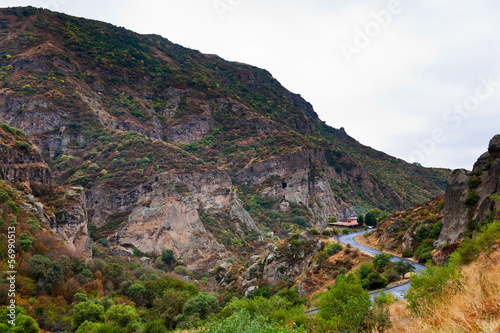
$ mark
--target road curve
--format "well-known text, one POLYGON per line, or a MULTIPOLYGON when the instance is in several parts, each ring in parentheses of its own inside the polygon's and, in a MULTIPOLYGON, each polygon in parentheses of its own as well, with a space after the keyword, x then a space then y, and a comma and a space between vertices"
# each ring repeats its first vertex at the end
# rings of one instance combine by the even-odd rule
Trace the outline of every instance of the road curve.
MULTIPOLYGON (((335 237, 336 240, 344 244, 348 244, 352 247, 359 249, 359 250, 373 256, 384 252, 369 247, 361 244, 355 241, 354 238, 367 232, 368 231, 364 231, 335 237)), ((388 293, 392 294, 398 299, 403 299, 405 293, 409 290, 410 286, 409 282, 398 286, 383 289, 388 293)), ((390 260, 394 262, 400 261, 404 261, 409 262, 413 264, 415 268, 414 272, 418 273, 425 269, 425 266, 410 260, 396 256, 392 256, 394 257, 390 260)), ((381 291, 375 291, 370 293, 371 299, 381 291)))
MULTIPOLYGON (((383 252, 369 247, 361 244, 355 241, 354 238, 367 232, 367 231, 359 232, 345 235, 337 236, 336 235, 335 239, 340 242, 347 245, 348 244, 355 248, 372 256, 374 256, 383 252)), ((403 299, 405 293, 409 290, 410 286, 409 281, 405 283, 398 286, 391 287, 383 289, 386 293, 391 293, 397 299, 403 299)), ((410 260, 393 255, 391 261, 395 262, 400 261, 405 261, 409 262, 413 264, 415 268, 414 272, 418 273, 425 269, 425 266, 410 260)), ((307 309, 303 311, 310 316, 314 316, 320 309, 316 307, 314 308, 307 309)), ((379 294, 380 290, 369 292, 371 300, 373 301, 375 296, 379 294)))

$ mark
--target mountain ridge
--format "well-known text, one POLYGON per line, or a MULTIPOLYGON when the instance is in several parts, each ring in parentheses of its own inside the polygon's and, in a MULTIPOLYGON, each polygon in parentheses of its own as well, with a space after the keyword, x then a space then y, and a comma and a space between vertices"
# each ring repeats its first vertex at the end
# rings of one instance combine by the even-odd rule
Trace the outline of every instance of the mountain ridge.
MULTIPOLYGON (((284 88, 268 71, 250 65, 231 62, 182 47, 156 35, 141 35, 108 24, 29 7, 1 9, 0 56, 0 120, 25 131, 39 147, 58 184, 84 187, 89 221, 110 237, 115 244, 146 251, 162 237, 173 237, 174 233, 167 228, 161 229, 162 235, 155 234, 153 225, 143 218, 141 232, 149 235, 147 240, 130 242, 134 214, 148 214, 154 207, 168 210, 169 198, 193 213, 191 223, 208 230, 203 239, 209 244, 215 238, 219 244, 245 256, 247 248, 268 242, 262 235, 272 233, 280 238, 297 229, 312 226, 323 229, 329 216, 344 217, 376 207, 385 210, 402 209, 441 193, 450 171, 418 167, 363 145, 347 135, 344 129, 333 129, 320 120, 309 102, 284 88), (224 184, 208 191, 191 180, 211 173, 216 184, 224 184), (207 192, 212 201, 203 199, 207 192)), ((202 266, 184 245, 172 245, 177 256, 183 257, 190 268, 202 266)), ((162 248, 153 251, 158 255, 162 248)))

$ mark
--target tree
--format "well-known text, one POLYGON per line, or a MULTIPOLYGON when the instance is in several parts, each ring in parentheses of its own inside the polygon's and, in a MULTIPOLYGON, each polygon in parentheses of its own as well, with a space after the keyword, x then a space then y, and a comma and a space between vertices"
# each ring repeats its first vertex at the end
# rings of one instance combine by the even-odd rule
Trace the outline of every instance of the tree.
POLYGON ((358 332, 365 331, 366 325, 365 319, 370 316, 372 305, 368 292, 364 290, 358 278, 352 274, 345 276, 340 275, 337 279, 335 287, 331 289, 322 295, 318 305, 321 308, 317 315, 317 321, 320 328, 325 328, 332 332, 336 331, 345 332, 358 332))
POLYGON ((106 275, 110 281, 112 281, 116 289, 120 284, 123 276, 123 271, 124 269, 122 265, 115 263, 110 263, 105 266, 104 270, 106 275))
POLYGON ((8 323, 11 319, 6 315, 11 312, 6 306, 0 308, 0 309, 4 310, 0 314, 0 332, 17 333, 38 333, 40 329, 37 322, 31 317, 26 314, 26 310, 23 308, 15 305, 15 314, 16 312, 15 325, 13 326, 8 323))
POLYGON ((333 223, 337 222, 337 220, 336 216, 331 216, 327 219, 327 223, 333 223))
POLYGON ((164 326, 170 329, 175 328, 178 322, 176 318, 178 316, 182 313, 184 305, 192 296, 187 291, 183 291, 171 289, 167 289, 161 297, 157 297, 154 301, 152 309, 152 314, 154 319, 158 319, 162 320, 164 326))
POLYGON ((384 288, 388 283, 388 279, 376 271, 372 271, 374 272, 369 273, 367 277, 362 281, 362 285, 365 289, 370 290, 374 290, 384 288))
POLYGON ((175 262, 175 259, 173 254, 173 250, 167 249, 162 251, 161 259, 162 261, 165 265, 169 265, 174 262, 175 262))
POLYGON ((390 262, 393 257, 393 255, 385 253, 379 253, 373 258, 373 262, 374 268, 380 271, 382 271, 390 262))
POLYGON ((377 222, 377 219, 374 214, 371 211, 367 213, 364 218, 364 221, 367 226, 376 226, 377 222))
POLYGON ((407 273, 412 272, 415 268, 413 264, 411 262, 402 260, 402 261, 395 262, 394 269, 401 277, 403 280, 407 273))
POLYGON ((116 323, 119 327, 126 328, 127 332, 135 332, 139 329, 140 325, 140 318, 135 309, 131 306, 124 304, 112 305, 106 312, 105 315, 106 320, 116 323))
POLYGON ((186 302, 182 310, 182 317, 185 318, 197 314, 201 320, 206 320, 209 314, 214 313, 219 311, 220 309, 216 295, 207 293, 200 293, 200 294, 186 302))
POLYGON ((364 222, 364 217, 362 214, 358 215, 357 220, 357 221, 359 225, 359 226, 363 226, 363 225, 365 221, 364 222))
POLYGON ((127 291, 127 295, 138 305, 142 305, 143 302, 143 298, 147 291, 145 286, 139 283, 137 283, 130 286, 127 291))
POLYGON ((47 292, 51 293, 53 283, 60 284, 63 278, 63 271, 62 267, 58 262, 54 262, 47 258, 41 255, 34 255, 30 260, 31 274, 37 279, 42 281, 45 289, 47 292))
POLYGON ((292 220, 293 223, 298 225, 301 226, 307 226, 307 219, 305 217, 299 216, 295 216, 292 220))
POLYGON ((104 322, 105 316, 104 308, 102 305, 91 302, 80 302, 74 306, 73 310, 72 323, 72 327, 71 325, 73 331, 77 329, 80 325, 86 321, 91 322, 99 323, 104 322))

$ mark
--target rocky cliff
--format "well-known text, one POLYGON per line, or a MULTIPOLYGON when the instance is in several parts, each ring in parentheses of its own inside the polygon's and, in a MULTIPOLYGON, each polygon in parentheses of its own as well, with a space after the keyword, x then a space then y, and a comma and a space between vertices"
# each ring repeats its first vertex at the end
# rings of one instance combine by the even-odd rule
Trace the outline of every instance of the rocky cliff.
POLYGON ((87 258, 91 257, 91 245, 87 230, 88 223, 83 192, 83 188, 77 188, 69 187, 63 188, 54 185, 52 174, 48 166, 44 163, 40 149, 29 140, 24 132, 16 128, 2 124, 0 130, 0 178, 27 193, 23 209, 37 217, 39 221, 61 238, 70 249, 87 258), (54 204, 50 210, 46 209, 42 201, 50 197, 50 202, 54 204), (35 199, 33 194, 41 194, 35 199))
POLYGON ((491 198, 493 194, 499 193, 500 187, 500 135, 496 135, 490 141, 487 152, 481 155, 473 167, 472 171, 467 171, 463 169, 455 170, 452 175, 447 184, 445 199, 443 227, 435 246, 439 247, 445 244, 453 244, 463 239, 466 235, 470 235, 482 224, 491 221, 497 217, 497 212, 500 207, 499 202, 491 198))
POLYGON ((244 234, 243 230, 257 234, 262 238, 262 234, 251 217, 242 207, 233 190, 231 180, 227 172, 218 170, 183 174, 161 173, 158 177, 127 191, 121 191, 103 186, 96 187, 87 194, 88 209, 92 212, 90 222, 100 227, 116 218, 119 228, 107 238, 114 244, 157 256, 167 249, 173 250, 176 259, 186 264, 191 271, 200 272, 219 263, 223 260, 236 256, 227 250, 223 243, 225 237, 221 229, 214 235, 205 226, 201 218, 205 216, 216 216, 225 217, 224 229, 234 228, 236 234, 244 234))
MULTIPOLYGON (((311 104, 298 95, 287 90, 265 70, 188 49, 155 35, 140 35, 119 27, 30 7, 0 9, 1 34, 0 45, 3 52, 0 58, 0 120, 23 130, 40 149, 51 170, 54 183, 67 187, 82 187, 84 200, 70 215, 60 215, 71 220, 86 219, 115 245, 156 254, 167 248, 192 269, 204 269, 206 261, 214 266, 218 260, 235 255, 245 259, 266 238, 283 237, 298 227, 316 226, 321 229, 329 216, 343 217, 373 207, 389 210, 401 209, 442 192, 447 171, 415 166, 362 145, 347 134, 344 129, 335 129, 320 121, 311 104)), ((3 172, 13 179, 23 172, 19 169, 11 168, 3 172)), ((31 171, 36 178, 43 169, 31 171)))

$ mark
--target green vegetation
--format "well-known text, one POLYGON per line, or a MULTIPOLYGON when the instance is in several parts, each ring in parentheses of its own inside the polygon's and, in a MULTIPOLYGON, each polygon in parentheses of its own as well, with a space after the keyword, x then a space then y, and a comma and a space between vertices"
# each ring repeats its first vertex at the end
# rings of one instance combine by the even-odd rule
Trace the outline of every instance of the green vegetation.
POLYGON ((338 276, 335 286, 321 296, 319 304, 320 310, 317 315, 318 329, 319 332, 332 332, 336 331, 343 332, 370 332, 374 327, 378 326, 382 331, 390 327, 390 322, 385 308, 373 307, 368 294, 362 287, 358 278, 351 274, 345 276, 338 276))

